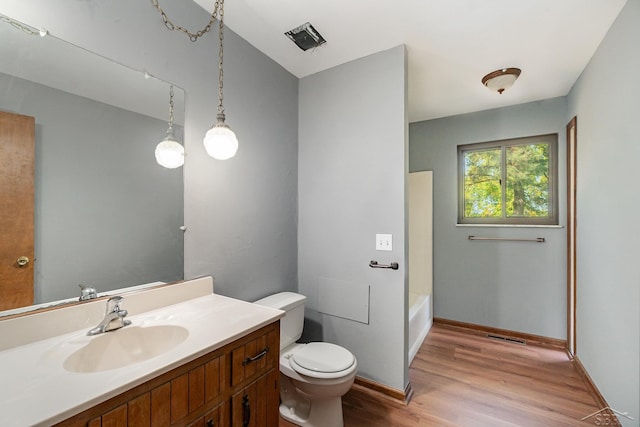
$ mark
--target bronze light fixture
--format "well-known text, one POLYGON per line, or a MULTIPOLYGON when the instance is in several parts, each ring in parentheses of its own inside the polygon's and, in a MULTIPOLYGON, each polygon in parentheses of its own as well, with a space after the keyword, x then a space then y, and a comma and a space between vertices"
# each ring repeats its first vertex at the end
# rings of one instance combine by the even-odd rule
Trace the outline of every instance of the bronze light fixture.
POLYGON ((492 72, 486 75, 482 79, 482 84, 488 88, 502 94, 506 89, 510 88, 521 74, 521 70, 518 68, 504 68, 492 72))

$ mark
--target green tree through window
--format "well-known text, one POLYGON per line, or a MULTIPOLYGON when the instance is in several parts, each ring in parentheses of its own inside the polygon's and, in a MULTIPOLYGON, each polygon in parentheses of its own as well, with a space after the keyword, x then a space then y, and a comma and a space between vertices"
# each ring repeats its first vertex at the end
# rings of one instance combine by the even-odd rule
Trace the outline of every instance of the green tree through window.
POLYGON ((459 206, 458 223, 547 224, 557 224, 557 134, 458 146, 459 168, 459 206))

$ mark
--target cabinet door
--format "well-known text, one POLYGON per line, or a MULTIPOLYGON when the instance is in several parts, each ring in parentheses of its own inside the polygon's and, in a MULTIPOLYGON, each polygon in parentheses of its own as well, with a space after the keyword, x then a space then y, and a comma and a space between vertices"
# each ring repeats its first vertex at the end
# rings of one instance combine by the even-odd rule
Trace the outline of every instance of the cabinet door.
POLYGON ((190 427, 226 427, 228 424, 224 418, 225 411, 225 407, 224 403, 223 403, 205 414, 203 417, 196 420, 187 426, 190 427))
POLYGON ((278 427, 279 421, 279 371, 274 369, 263 376, 243 389, 239 391, 232 396, 231 409, 231 425, 234 427, 278 427))

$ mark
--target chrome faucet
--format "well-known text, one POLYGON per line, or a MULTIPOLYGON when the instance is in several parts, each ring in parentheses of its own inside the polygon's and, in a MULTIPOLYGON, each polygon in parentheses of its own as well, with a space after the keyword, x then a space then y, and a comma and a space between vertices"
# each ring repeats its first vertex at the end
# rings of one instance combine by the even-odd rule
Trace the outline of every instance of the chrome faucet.
POLYGON ((82 284, 78 284, 81 289, 81 294, 79 298, 79 301, 84 301, 97 298, 97 292, 95 288, 87 287, 82 284))
POLYGON ((106 311, 104 319, 100 323, 100 324, 88 331, 87 335, 91 336, 122 328, 123 327, 131 324, 131 321, 123 319, 128 315, 127 310, 123 310, 120 306, 124 297, 119 296, 115 296, 108 299, 106 311))

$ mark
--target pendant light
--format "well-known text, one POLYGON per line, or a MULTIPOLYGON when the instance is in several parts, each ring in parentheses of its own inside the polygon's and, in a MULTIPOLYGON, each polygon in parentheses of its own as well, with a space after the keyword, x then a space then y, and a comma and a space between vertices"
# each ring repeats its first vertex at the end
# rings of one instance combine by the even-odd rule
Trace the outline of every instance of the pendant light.
POLYGON ((171 169, 181 167, 184 163, 184 148, 176 138, 173 130, 174 110, 174 101, 173 103, 174 94, 173 85, 170 85, 170 94, 169 103, 170 107, 169 112, 169 116, 168 129, 165 138, 156 146, 155 153, 156 161, 162 166, 171 169))
POLYGON ((208 154, 212 157, 221 160, 225 160, 231 158, 236 154, 238 147, 238 141, 236 135, 225 122, 225 117, 223 103, 223 34, 224 0, 219 0, 219 62, 218 97, 219 101, 218 105, 217 122, 209 129, 205 135, 203 143, 208 154))
POLYGON ((170 30, 176 30, 185 33, 193 43, 205 34, 210 31, 217 16, 219 27, 219 63, 218 96, 217 121, 206 133, 203 142, 207 153, 212 157, 221 160, 225 160, 232 157, 236 154, 238 147, 238 141, 236 135, 225 122, 225 117, 223 103, 223 42, 224 12, 224 0, 216 0, 214 4, 214 8, 208 24, 201 30, 196 32, 192 32, 181 26, 174 24, 160 6, 157 0, 151 0, 153 5, 160 14, 165 25, 170 30))

